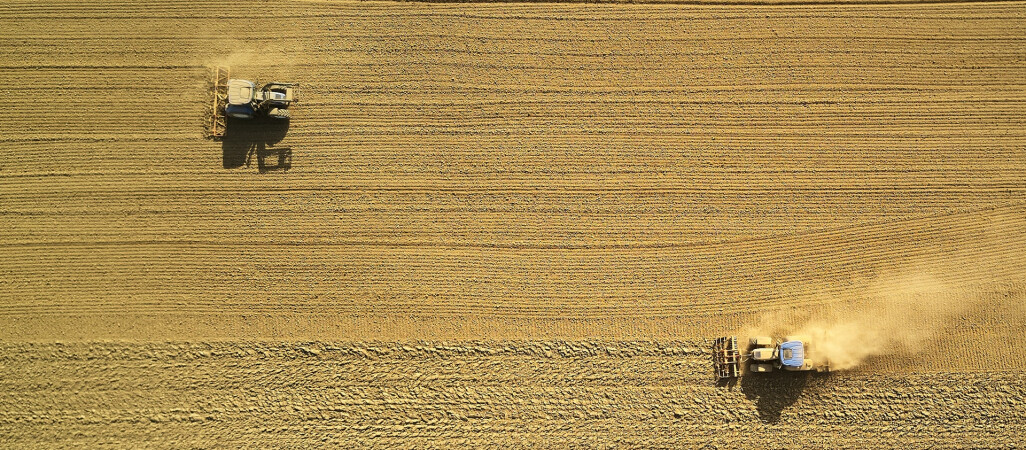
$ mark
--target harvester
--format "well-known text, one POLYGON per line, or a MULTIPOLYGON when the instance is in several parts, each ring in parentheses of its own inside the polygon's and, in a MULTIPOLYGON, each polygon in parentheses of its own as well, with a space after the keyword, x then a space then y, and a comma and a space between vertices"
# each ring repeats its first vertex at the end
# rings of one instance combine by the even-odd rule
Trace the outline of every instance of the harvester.
POLYGON ((263 117, 279 120, 288 120, 292 117, 289 108, 298 101, 299 84, 295 83, 286 83, 274 82, 265 84, 258 89, 256 83, 247 80, 230 78, 228 68, 220 67, 214 71, 214 84, 213 115, 210 128, 211 136, 218 138, 224 136, 228 117, 245 120, 263 117))
POLYGON ((778 340, 765 336, 753 337, 749 339, 748 346, 744 354, 739 350, 737 336, 715 338, 713 345, 713 358, 716 380, 739 377, 743 373, 765 373, 781 370, 795 372, 829 372, 829 362, 824 360, 813 360, 810 356, 810 346, 805 342, 798 340, 778 340))

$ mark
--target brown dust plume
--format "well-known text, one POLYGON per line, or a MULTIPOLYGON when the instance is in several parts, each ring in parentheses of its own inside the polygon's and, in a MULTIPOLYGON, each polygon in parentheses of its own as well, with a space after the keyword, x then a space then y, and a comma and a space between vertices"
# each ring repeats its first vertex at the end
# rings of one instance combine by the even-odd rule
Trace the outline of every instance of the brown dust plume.
POLYGON ((809 357, 818 361, 828 360, 833 370, 853 369, 872 356, 891 354, 914 354, 924 350, 941 337, 940 331, 955 317, 971 310, 982 298, 962 293, 931 274, 918 274, 893 278, 875 283, 864 297, 851 307, 837 308, 824 313, 797 315, 774 314, 763 323, 747 330, 748 336, 767 335, 801 340, 809 345, 809 357))

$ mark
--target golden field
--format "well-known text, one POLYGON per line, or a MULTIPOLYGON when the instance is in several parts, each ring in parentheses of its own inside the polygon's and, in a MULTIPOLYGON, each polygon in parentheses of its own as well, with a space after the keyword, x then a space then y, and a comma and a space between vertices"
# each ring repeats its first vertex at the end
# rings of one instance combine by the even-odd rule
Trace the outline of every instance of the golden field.
POLYGON ((1026 366, 1019 343, 1026 323, 1026 4, 1020 2, 759 4, 289 2, 82 2, 10 1, 0 4, 0 81, 11 100, 0 115, 0 354, 0 444, 5 447, 103 446, 438 447, 468 446, 591 447, 1007 447, 1026 432, 1026 366), (735 386, 713 384, 709 339, 770 326, 789 331, 820 323, 859 327, 849 345, 869 348, 852 369, 814 376, 743 378, 735 386), (211 69, 220 64, 240 78, 301 83, 301 100, 287 129, 254 131, 239 123, 223 142, 205 139, 211 69))

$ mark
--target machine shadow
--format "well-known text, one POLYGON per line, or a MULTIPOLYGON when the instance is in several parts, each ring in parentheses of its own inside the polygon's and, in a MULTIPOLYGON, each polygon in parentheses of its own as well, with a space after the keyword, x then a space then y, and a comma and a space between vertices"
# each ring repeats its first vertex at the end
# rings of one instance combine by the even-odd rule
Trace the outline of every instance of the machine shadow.
POLYGON ((726 378, 722 379, 718 379, 714 384, 719 388, 724 388, 733 391, 738 384, 738 378, 726 378))
POLYGON ((227 119, 227 126, 222 140, 223 168, 228 169, 238 168, 243 166, 250 167, 254 156, 257 161, 258 168, 261 173, 277 170, 287 171, 291 166, 291 148, 285 147, 273 147, 282 141, 288 132, 291 121, 259 117, 249 120, 227 119), (274 163, 270 164, 268 158, 274 158, 274 163))
POLYGON ((782 412, 797 401, 804 390, 816 384, 820 380, 829 376, 829 373, 795 372, 780 371, 765 374, 749 375, 740 378, 741 392, 750 400, 754 401, 761 420, 765 423, 777 423, 780 419, 782 412))

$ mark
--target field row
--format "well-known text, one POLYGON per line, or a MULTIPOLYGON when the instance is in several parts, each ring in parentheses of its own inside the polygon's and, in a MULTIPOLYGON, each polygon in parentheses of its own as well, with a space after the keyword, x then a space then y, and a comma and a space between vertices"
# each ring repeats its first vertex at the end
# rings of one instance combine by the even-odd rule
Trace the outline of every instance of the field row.
POLYGON ((615 444, 649 446, 721 444, 743 440, 754 445, 849 446, 892 439, 923 446, 955 440, 973 447, 1006 444, 1026 431, 1022 372, 958 374, 924 371, 886 375, 858 372, 813 376, 747 377, 735 386, 715 386, 710 379, 706 342, 563 342, 516 341, 443 343, 175 344, 6 344, 0 352, 0 430, 7 444, 122 444, 149 439, 184 445, 231 444, 266 439, 288 444, 387 445, 391 444, 441 446, 487 442, 539 446, 615 444))
MULTIPOLYGON (((405 242, 389 236, 380 243, 352 242, 340 235, 337 242, 317 244, 299 234, 261 240, 263 233, 273 234, 272 224, 237 223, 246 242, 230 242, 226 234, 213 234, 208 242, 179 242, 155 235, 153 242, 124 241, 8 246, 0 272, 0 296, 10 299, 5 306, 5 338, 48 340, 90 335, 116 338, 121 333, 146 339, 175 339, 185 335, 218 340, 244 334, 263 339, 281 334, 319 339, 372 335, 385 339, 416 339, 424 335, 457 340, 481 335, 507 339, 525 335, 585 337, 632 334, 676 338, 732 331, 760 321, 760 311, 797 309, 807 314, 850 310, 851 317, 861 317, 863 306, 891 297, 916 299, 924 304, 959 302, 970 306, 959 314, 908 318, 908 327, 933 326, 954 345, 973 349, 974 358, 948 361, 947 352, 930 356, 944 367, 1017 367, 1022 361, 1002 353, 1024 325, 1021 251, 1025 240, 1022 208, 997 210, 796 235, 694 246, 645 247, 636 242, 597 248, 601 240, 581 240, 578 249, 566 243, 538 246, 555 238, 540 231, 529 240, 490 247, 482 234, 440 235, 442 245, 429 241, 405 242), (874 285, 905 276, 930 276, 944 289, 881 291, 874 285), (103 322, 101 329, 66 329, 62 324, 103 322)), ((503 236, 499 224, 489 239, 503 236)), ((796 326, 803 320, 798 314, 789 320, 796 326)))
MULTIPOLYGON (((875 0, 862 1, 838 0, 836 5, 822 4, 827 2, 773 0, 763 1, 698 1, 693 3, 710 3, 703 7, 682 7, 678 5, 640 5, 636 3, 660 3, 660 1, 640 2, 599 2, 580 5, 574 1, 552 2, 437 2, 431 5, 422 5, 417 2, 382 2, 335 0, 293 0, 280 10, 282 17, 307 19, 335 17, 354 18, 396 18, 403 15, 427 17, 453 17, 508 20, 533 16, 577 20, 636 21, 640 18, 670 14, 713 18, 727 12, 731 15, 755 15, 768 18, 800 17, 810 13, 824 15, 851 14, 866 10, 867 6, 847 5, 843 3, 883 3, 875 0), (793 3, 794 7, 758 8, 758 14, 752 12, 756 3, 793 3), (623 13, 625 5, 631 9, 623 13)), ((122 1, 114 2, 82 0, 66 0, 43 2, 16 0, 4 3, 4 11, 13 17, 74 19, 81 18, 143 19, 148 18, 253 18, 259 11, 255 9, 226 10, 217 0, 189 0, 173 3, 122 1)), ((972 2, 931 3, 912 1, 905 2, 897 1, 886 5, 868 6, 884 16, 887 11, 902 10, 912 12, 942 12, 948 15, 977 17, 981 14, 970 14, 975 10, 1008 10, 1021 2, 972 2)))

